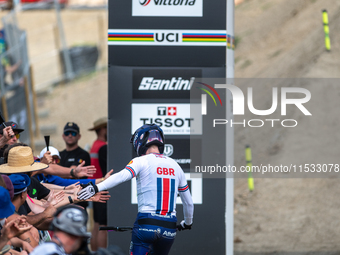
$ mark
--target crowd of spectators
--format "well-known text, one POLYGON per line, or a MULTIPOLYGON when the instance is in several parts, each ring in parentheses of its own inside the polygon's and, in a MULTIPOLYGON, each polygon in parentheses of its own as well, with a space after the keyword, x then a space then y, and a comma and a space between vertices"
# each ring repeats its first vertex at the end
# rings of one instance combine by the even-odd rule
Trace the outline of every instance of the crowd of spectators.
MULTIPOLYGON (((86 151, 79 147, 78 142, 81 137, 79 126, 73 122, 66 122, 62 136, 65 142, 65 149, 59 152, 56 148, 48 145, 40 152, 38 157, 34 157, 32 149, 26 144, 19 142, 20 134, 25 131, 18 127, 17 123, 10 121, 1 124, 0 129, 0 254, 92 254, 89 248, 91 233, 86 231, 88 218, 85 201, 79 201, 77 193, 90 182, 97 184, 105 180, 111 175, 113 170, 106 173, 106 133, 107 119, 100 118, 90 130, 97 132, 98 139, 94 143, 95 148, 91 151, 91 155, 86 151), (104 166, 105 163, 105 172, 102 172, 100 166, 104 166), (101 147, 105 149, 100 151, 101 147)), ((106 208, 96 204, 105 204, 110 196, 107 191, 101 191, 86 201, 94 203, 96 208, 96 228, 106 224, 106 208)), ((92 251, 103 250, 99 247, 107 248, 107 241, 92 245, 92 251)), ((96 240, 103 238, 97 229, 92 237, 96 240)))

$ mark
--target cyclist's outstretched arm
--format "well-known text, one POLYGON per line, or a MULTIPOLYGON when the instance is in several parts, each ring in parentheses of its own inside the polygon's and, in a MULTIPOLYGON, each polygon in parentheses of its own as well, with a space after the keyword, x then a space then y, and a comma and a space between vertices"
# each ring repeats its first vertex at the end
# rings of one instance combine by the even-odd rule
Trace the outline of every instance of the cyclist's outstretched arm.
POLYGON ((132 174, 131 176, 130 172, 125 169, 124 169, 119 172, 110 176, 110 177, 105 180, 97 185, 99 191, 107 190, 116 186, 124 182, 132 179, 132 174))

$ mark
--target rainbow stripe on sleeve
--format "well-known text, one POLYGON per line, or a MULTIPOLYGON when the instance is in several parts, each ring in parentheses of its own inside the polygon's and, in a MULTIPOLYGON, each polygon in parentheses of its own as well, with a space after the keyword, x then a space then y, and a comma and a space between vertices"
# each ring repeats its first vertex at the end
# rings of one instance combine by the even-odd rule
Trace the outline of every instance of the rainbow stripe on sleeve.
POLYGON ((133 168, 129 166, 126 166, 125 169, 129 171, 131 173, 132 177, 132 178, 136 177, 136 174, 133 168))
POLYGON ((187 183, 185 186, 181 187, 178 188, 179 193, 180 192, 184 192, 188 190, 189 188, 187 183))

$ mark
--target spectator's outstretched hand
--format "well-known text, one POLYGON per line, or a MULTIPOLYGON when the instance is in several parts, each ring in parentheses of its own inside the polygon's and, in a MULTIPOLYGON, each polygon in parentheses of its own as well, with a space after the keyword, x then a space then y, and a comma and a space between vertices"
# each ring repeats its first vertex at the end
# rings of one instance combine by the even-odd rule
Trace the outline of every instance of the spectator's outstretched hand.
POLYGON ((105 176, 104 178, 105 180, 111 176, 114 171, 112 168, 105 176))
POLYGON ((109 199, 111 196, 109 195, 109 191, 103 191, 96 193, 94 196, 89 199, 90 201, 95 202, 106 203, 109 199))
POLYGON ((19 236, 32 228, 32 224, 31 226, 26 220, 26 216, 23 215, 11 221, 7 222, 7 220, 1 231, 1 235, 4 236, 5 236, 9 239, 19 236))
POLYGON ((88 166, 84 166, 85 162, 84 160, 83 162, 76 167, 74 171, 74 175, 78 178, 87 177, 93 177, 93 176, 96 171, 96 170, 95 166, 92 165, 88 166))

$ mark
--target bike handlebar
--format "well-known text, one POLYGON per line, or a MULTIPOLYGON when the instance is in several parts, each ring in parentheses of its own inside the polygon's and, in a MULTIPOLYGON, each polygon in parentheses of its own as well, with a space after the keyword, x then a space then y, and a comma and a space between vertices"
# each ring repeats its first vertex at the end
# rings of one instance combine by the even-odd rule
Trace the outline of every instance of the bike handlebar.
POLYGON ((120 232, 124 232, 130 230, 134 229, 132 228, 134 227, 126 226, 108 226, 106 227, 99 227, 99 230, 115 231, 120 232))

